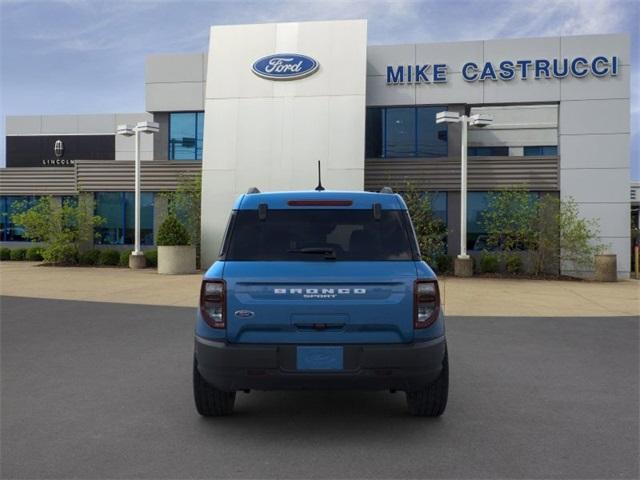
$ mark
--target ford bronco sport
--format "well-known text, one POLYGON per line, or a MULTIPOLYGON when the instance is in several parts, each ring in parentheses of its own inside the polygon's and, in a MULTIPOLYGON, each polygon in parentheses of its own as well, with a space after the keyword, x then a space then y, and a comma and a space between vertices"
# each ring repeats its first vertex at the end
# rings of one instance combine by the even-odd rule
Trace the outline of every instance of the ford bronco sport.
POLYGON ((420 416, 439 416, 445 411, 448 393, 448 362, 444 323, 437 279, 430 267, 422 261, 406 205, 400 196, 385 188, 382 193, 320 191, 260 193, 253 189, 236 201, 225 234, 219 258, 204 275, 196 324, 193 384, 197 411, 203 416, 218 416, 232 413, 237 391, 340 388, 405 391, 409 413, 420 416))

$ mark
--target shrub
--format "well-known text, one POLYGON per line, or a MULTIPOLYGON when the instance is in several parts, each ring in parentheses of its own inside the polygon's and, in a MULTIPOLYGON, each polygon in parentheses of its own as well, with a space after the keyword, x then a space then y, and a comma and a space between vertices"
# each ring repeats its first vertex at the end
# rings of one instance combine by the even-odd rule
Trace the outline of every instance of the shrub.
POLYGON ((10 257, 11 261, 21 261, 25 260, 27 251, 26 248, 19 248, 11 250, 10 257))
POLYGON ((99 253, 98 265, 103 265, 116 266, 119 264, 120 256, 120 252, 116 250, 101 250, 99 253))
POLYGON ((505 263, 506 269, 508 273, 515 274, 521 273, 523 268, 523 264, 522 259, 519 255, 515 254, 509 254, 506 256, 505 263))
POLYGON ((42 249, 43 260, 47 263, 60 264, 78 263, 79 243, 92 239, 93 229, 103 223, 103 218, 93 215, 93 201, 81 194, 77 201, 66 200, 61 205, 53 201, 52 197, 42 197, 32 206, 27 202, 21 202, 14 205, 11 220, 14 224, 22 226, 26 237, 34 241, 39 241, 47 243, 42 249))
POLYGON ((42 254, 44 262, 56 265, 72 265, 78 263, 79 252, 77 246, 73 244, 63 244, 55 243, 48 246, 44 250, 43 248, 42 254))
POLYGON ((11 250, 10 249, 6 247, 2 247, 1 249, 0 247, 0 261, 3 261, 10 260, 11 252, 11 250))
POLYGON ((436 259, 436 269, 438 274, 443 274, 452 272, 453 261, 453 257, 446 255, 439 255, 436 259))
POLYGON ((480 271, 483 273, 496 273, 499 268, 499 257, 495 254, 484 252, 480 258, 480 271))
POLYGON ((119 266, 124 267, 128 267, 129 263, 129 257, 131 252, 129 250, 125 250, 120 252, 119 262, 119 266))
POLYGON ((431 265, 436 264, 436 260, 439 256, 444 255, 447 230, 445 223, 435 214, 433 207, 433 197, 431 194, 418 191, 411 183, 407 183, 406 191, 402 195, 408 209, 415 231, 421 254, 424 260, 431 265))
POLYGON ((27 248, 26 259, 26 260, 31 261, 42 261, 42 249, 39 247, 32 247, 28 249, 27 248))
POLYGON ((148 251, 144 251, 144 253, 148 267, 157 267, 157 250, 146 250, 148 251))
POLYGON ((100 255, 100 251, 96 249, 92 249, 94 250, 89 250, 84 252, 79 255, 79 260, 82 265, 94 265, 98 264, 99 259, 100 255))
POLYGON ((161 224, 158 233, 157 244, 161 246, 176 246, 189 245, 189 234, 187 230, 177 218, 174 214, 169 214, 161 224))

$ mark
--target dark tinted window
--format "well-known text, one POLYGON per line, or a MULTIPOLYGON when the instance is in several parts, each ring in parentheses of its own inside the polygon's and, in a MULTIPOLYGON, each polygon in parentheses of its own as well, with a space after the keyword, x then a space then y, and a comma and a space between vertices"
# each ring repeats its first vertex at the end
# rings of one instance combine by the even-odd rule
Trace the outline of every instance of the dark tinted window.
POLYGON ((203 132, 204 112, 175 112, 169 114, 169 160, 198 160, 202 159, 203 132))
POLYGON ((527 146, 523 148, 524 156, 557 156, 557 146, 527 146))
POLYGON ((490 147, 468 147, 468 156, 509 156, 509 147, 503 146, 494 146, 490 147))
POLYGON ((292 210, 267 210, 266 219, 260 221, 257 210, 241 210, 237 212, 229 235, 228 248, 225 256, 226 260, 287 260, 291 261, 312 260, 324 261, 335 256, 335 260, 410 260, 414 258, 412 240, 408 215, 405 211, 383 210, 379 220, 374 219, 373 210, 304 209, 292 210))
POLYGON ((448 153, 447 123, 436 124, 435 119, 437 113, 446 109, 446 107, 432 107, 371 107, 367 109, 365 142, 367 158, 413 157, 428 158, 446 157, 448 153))

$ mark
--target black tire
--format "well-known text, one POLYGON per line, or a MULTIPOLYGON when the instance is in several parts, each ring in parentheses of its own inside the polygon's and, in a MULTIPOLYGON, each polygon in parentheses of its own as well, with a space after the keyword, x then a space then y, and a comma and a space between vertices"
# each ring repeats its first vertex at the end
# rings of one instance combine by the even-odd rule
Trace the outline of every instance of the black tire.
POLYGON ((441 372, 437 379, 421 391, 406 392, 407 405, 410 414, 416 416, 433 417, 437 417, 443 414, 446 408, 448 396, 449 373, 448 362, 448 354, 446 349, 441 372))
POLYGON ((223 416, 233 414, 236 392, 225 392, 217 389, 205 381, 205 380, 200 374, 197 368, 197 363, 194 357, 193 368, 193 389, 196 409, 200 415, 208 417, 213 416, 223 416))

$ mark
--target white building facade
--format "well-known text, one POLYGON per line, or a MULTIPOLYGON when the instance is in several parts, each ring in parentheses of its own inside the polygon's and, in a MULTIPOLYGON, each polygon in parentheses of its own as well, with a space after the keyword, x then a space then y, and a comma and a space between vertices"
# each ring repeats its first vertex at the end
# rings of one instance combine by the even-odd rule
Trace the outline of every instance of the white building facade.
MULTIPOLYGON (((208 53, 149 56, 146 66, 146 111, 162 128, 145 151, 144 158, 170 168, 201 163, 203 179, 202 216, 202 257, 205 268, 215 260, 233 200, 253 186, 263 191, 309 189, 317 184, 316 164, 321 161, 323 182, 328 189, 376 190, 387 185, 399 191, 411 187, 431 193, 434 207, 448 227, 447 251, 452 256, 459 252, 460 127, 435 124, 435 113, 444 110, 492 115, 493 125, 469 132, 468 250, 473 251, 482 245, 481 213, 486 207, 488 192, 507 186, 525 187, 534 195, 549 193, 576 200, 582 216, 599 220, 601 240, 617 256, 619 277, 630 276, 629 184, 630 180, 630 42, 627 34, 492 40, 465 42, 368 46, 366 20, 212 26, 208 53)), ((33 117, 8 117, 7 137, 24 134, 33 117)), ((79 172, 89 163, 80 161, 75 166, 79 172)), ((59 133, 48 122, 48 135, 59 133)), ((112 161, 126 161, 124 152, 112 161)), ((585 274, 566 269, 567 274, 585 274)))

